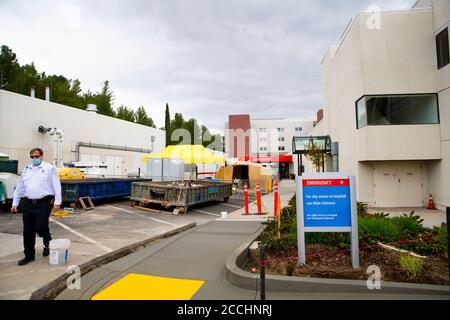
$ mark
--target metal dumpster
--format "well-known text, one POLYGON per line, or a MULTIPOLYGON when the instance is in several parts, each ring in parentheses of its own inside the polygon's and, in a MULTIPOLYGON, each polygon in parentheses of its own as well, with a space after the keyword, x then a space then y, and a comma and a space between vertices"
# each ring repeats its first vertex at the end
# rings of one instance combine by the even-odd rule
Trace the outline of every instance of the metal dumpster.
POLYGON ((126 178, 122 179, 97 179, 75 180, 71 180, 61 181, 62 191, 62 202, 77 203, 80 197, 89 197, 94 200, 99 200, 124 197, 130 196, 131 192, 131 184, 134 182, 151 181, 151 179, 139 179, 126 178))
POLYGON ((223 201, 227 202, 232 194, 232 183, 216 182, 201 180, 202 181, 198 181, 146 182, 133 182, 131 186, 131 200, 136 205, 143 204, 145 205, 153 203, 159 204, 167 208, 175 207, 180 209, 180 213, 186 213, 190 206, 202 203, 214 201, 223 201))

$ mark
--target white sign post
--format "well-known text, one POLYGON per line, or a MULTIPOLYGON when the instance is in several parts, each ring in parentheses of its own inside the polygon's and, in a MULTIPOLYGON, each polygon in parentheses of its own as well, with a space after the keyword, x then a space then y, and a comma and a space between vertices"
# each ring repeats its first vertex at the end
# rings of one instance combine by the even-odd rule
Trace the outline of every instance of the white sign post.
POLYGON ((354 269, 359 268, 359 253, 358 230, 356 188, 355 177, 342 173, 315 173, 313 174, 306 174, 296 178, 296 199, 297 213, 299 264, 306 265, 305 239, 305 232, 351 232, 351 241, 352 263, 354 269))

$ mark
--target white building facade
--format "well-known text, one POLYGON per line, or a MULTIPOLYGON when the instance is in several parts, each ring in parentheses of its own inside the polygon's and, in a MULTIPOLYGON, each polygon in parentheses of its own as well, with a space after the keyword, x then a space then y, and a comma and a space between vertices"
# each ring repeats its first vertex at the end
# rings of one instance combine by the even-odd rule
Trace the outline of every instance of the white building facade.
POLYGON ((450 0, 419 1, 409 10, 379 13, 379 27, 370 24, 374 21, 374 13, 360 13, 351 22, 345 31, 338 46, 330 48, 322 62, 324 107, 324 119, 313 128, 310 134, 317 135, 328 134, 339 146, 339 170, 356 175, 358 184, 358 199, 375 207, 426 207, 430 193, 439 208, 450 206, 450 76, 448 27, 450 16, 450 0))
POLYGON ((138 173, 145 174, 146 167, 142 162, 142 157, 162 150, 165 146, 165 132, 160 130, 87 111, 74 108, 39 99, 0 90, 0 152, 8 154, 12 160, 19 160, 19 172, 30 162, 29 151, 36 146, 44 150, 44 157, 47 162, 53 162, 55 136, 51 136, 48 132, 39 132, 39 127, 46 128, 55 128, 63 130, 61 154, 63 163, 79 161, 84 162, 94 162, 105 161, 108 168, 108 176, 123 177, 138 173))
POLYGON ((274 174, 278 174, 280 178, 288 178, 290 174, 297 172, 297 164, 296 157, 293 156, 293 137, 298 136, 304 136, 308 135, 313 126, 313 121, 300 120, 280 118, 264 119, 251 119, 250 115, 230 115, 225 129, 226 153, 229 158, 233 158, 237 161, 248 161, 272 168, 274 174))

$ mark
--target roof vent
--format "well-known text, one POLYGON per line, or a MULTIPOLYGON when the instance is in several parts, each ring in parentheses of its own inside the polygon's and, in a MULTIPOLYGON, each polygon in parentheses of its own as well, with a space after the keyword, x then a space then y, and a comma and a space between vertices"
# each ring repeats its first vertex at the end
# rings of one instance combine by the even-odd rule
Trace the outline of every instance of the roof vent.
POLYGON ((86 110, 86 111, 94 113, 97 113, 98 109, 97 111, 97 105, 95 104, 88 104, 86 110))

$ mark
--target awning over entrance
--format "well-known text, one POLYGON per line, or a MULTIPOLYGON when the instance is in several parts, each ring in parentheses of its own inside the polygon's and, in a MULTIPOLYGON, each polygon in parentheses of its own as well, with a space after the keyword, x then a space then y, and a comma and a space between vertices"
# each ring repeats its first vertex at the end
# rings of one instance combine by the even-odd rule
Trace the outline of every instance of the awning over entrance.
POLYGON ((293 156, 291 155, 283 155, 281 156, 247 156, 241 157, 240 156, 239 161, 248 161, 254 163, 292 163, 293 161, 293 156))

